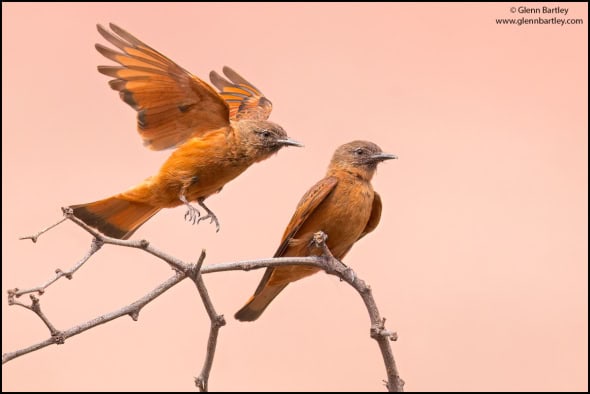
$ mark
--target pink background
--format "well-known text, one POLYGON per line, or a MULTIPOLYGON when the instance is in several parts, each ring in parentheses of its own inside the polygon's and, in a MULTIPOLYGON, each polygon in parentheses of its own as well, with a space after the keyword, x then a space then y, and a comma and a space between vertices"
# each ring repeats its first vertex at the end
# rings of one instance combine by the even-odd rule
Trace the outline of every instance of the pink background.
MULTIPOLYGON (((92 238, 72 223, 63 224, 34 243, 17 240, 59 219, 61 206, 95 200, 122 191, 155 172, 169 153, 144 150, 135 130, 135 113, 107 87, 108 78, 95 71, 98 64, 111 64, 92 48, 95 42, 105 43, 94 26, 114 21, 201 78, 227 63, 260 88, 275 103, 272 118, 307 147, 287 149, 250 169, 208 202, 222 222, 218 235, 212 225, 191 226, 183 221, 184 208, 162 211, 135 234, 187 262, 196 259, 202 247, 208 250, 207 264, 271 256, 300 196, 321 177, 336 146, 355 139, 372 140, 401 159, 381 165, 373 183, 385 203, 380 227, 356 245, 344 261, 371 285, 388 327, 400 333, 393 350, 407 390, 587 390, 587 165, 588 101, 587 4, 559 4, 569 9, 568 18, 584 18, 584 25, 501 26, 494 19, 522 15, 510 13, 511 4, 126 4, 3 4, 2 129, 2 289, 33 286, 49 278, 56 267, 69 268, 86 252, 92 238)), ((255 324, 238 323, 232 316, 252 293, 263 271, 210 274, 205 279, 216 308, 229 322, 222 331, 210 383, 211 390, 381 390, 385 372, 376 344, 369 337, 369 319, 357 293, 336 279, 321 273, 289 287, 255 324)), ((2 390, 192 390, 203 360, 209 322, 192 283, 186 281, 145 308, 136 323, 127 317, 3 365, 2 390)), ((107 246, 70 280, 57 283, 42 298, 42 305, 57 327, 64 329, 131 302, 171 275, 167 265, 139 251, 107 246)), ((2 352, 12 351, 46 338, 47 330, 33 314, 2 301, 2 352)))

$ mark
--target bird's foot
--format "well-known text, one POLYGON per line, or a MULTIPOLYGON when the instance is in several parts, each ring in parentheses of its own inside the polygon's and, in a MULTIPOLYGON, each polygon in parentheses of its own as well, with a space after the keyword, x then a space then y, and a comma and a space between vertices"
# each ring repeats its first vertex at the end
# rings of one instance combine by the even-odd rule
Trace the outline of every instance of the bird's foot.
POLYGON ((196 208, 189 204, 187 206, 187 210, 184 216, 185 220, 192 223, 193 225, 197 223, 202 219, 200 218, 201 214, 200 211, 196 208))
POLYGON ((185 194, 180 194, 179 199, 187 206, 187 210, 184 216, 184 219, 189 222, 192 222, 193 225, 199 222, 196 220, 199 219, 201 215, 200 211, 195 207, 190 204, 184 195, 185 194))
POLYGON ((207 212, 207 215, 198 218, 197 223, 197 224, 202 221, 208 219, 210 219, 210 223, 215 223, 216 227, 216 232, 219 232, 220 228, 220 224, 218 219, 214 213, 203 203, 204 199, 198 199, 197 201, 200 206, 207 212))

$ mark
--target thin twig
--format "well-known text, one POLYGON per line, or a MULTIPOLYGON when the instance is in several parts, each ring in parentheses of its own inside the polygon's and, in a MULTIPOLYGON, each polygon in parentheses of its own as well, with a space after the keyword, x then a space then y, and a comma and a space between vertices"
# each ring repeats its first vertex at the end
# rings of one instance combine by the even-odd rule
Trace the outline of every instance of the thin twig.
POLYGON ((31 301, 31 305, 27 305, 21 302, 15 300, 16 295, 9 290, 8 304, 20 306, 33 312, 42 320, 49 330, 52 337, 56 339, 56 343, 63 343, 60 333, 55 327, 49 320, 46 315, 42 311, 40 305, 40 300, 32 294, 30 296, 31 301))
POLYGON ((151 246, 149 241, 145 240, 123 240, 106 236, 88 226, 83 222, 72 215, 68 218, 105 244, 108 244, 126 247, 141 249, 165 261, 176 270, 181 272, 185 272, 189 269, 188 265, 175 257, 170 255, 151 246))
POLYGON ((40 295, 44 293, 47 287, 48 287, 61 278, 65 277, 68 279, 72 279, 74 273, 95 253, 103 246, 103 242, 95 237, 92 241, 91 247, 85 256, 74 265, 71 269, 67 271, 63 271, 58 268, 55 271, 55 276, 44 283, 38 286, 32 288, 21 290, 17 288, 9 290, 15 297, 19 297, 25 294, 36 292, 40 295))
POLYGON ((233 262, 215 264, 206 266, 201 269, 201 274, 206 274, 229 271, 246 271, 264 268, 272 266, 275 267, 279 266, 292 265, 312 266, 313 267, 324 268, 325 266, 324 260, 316 256, 312 256, 308 257, 286 257, 272 258, 253 260, 245 260, 233 262))
POLYGON ((226 322, 223 315, 218 315, 216 312, 201 275, 201 270, 205 255, 205 250, 202 250, 201 255, 193 270, 189 274, 189 275, 195 284, 201 297, 211 323, 209 336, 207 344, 207 350, 205 360, 201 372, 197 378, 195 378, 195 383, 201 392, 208 392, 208 381, 214 358, 218 336, 220 328, 226 324, 226 322))
POLYGON ((175 275, 164 282, 144 296, 133 303, 124 307, 109 313, 105 314, 64 331, 60 331, 61 337, 59 338, 60 342, 56 341, 53 337, 23 349, 12 352, 2 354, 2 364, 28 353, 35 351, 55 343, 56 344, 64 343, 65 339, 72 337, 94 327, 126 315, 130 315, 136 321, 140 310, 147 304, 187 277, 181 273, 176 273, 175 275))
POLYGON ((31 239, 33 243, 36 243, 39 236, 55 227, 63 222, 68 219, 67 215, 66 217, 44 229, 33 235, 21 237, 20 236, 19 240, 31 239))

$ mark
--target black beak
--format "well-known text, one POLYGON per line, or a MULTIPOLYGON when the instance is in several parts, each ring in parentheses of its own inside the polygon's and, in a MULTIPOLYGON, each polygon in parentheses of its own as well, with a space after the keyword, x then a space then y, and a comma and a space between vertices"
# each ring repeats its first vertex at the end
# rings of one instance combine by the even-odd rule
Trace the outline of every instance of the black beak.
POLYGON ((290 146, 303 147, 305 146, 301 143, 296 141, 289 138, 284 138, 286 139, 277 139, 277 142, 285 146, 290 146))
POLYGON ((379 162, 392 159, 398 159, 398 157, 392 154, 386 153, 379 153, 371 156, 371 159, 374 161, 379 162))

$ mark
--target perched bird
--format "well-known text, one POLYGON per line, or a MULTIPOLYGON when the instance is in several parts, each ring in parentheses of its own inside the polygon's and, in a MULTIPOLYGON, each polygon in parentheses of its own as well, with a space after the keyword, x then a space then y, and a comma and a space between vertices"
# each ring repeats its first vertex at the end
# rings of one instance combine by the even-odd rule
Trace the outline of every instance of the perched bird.
POLYGON ((110 24, 111 32, 97 24, 98 32, 121 52, 96 43, 95 48, 107 58, 117 62, 121 66, 98 66, 98 72, 116 78, 108 82, 111 88, 119 92, 121 99, 137 111, 138 131, 148 149, 157 150, 176 148, 158 172, 130 190, 96 202, 71 206, 74 216, 108 236, 127 240, 144 223, 161 209, 185 205, 188 209, 184 217, 194 224, 209 218, 219 232, 219 222, 216 216, 203 202, 206 198, 222 189, 225 184, 238 176, 254 163, 265 160, 285 146, 303 146, 289 138, 281 126, 267 120, 273 105, 260 91, 229 67, 224 67, 223 72, 227 79, 212 71, 210 75, 211 82, 219 89, 219 93, 206 83, 116 25, 110 24), (192 204, 195 200, 207 213, 203 216, 192 204))
MULTIPOLYGON (((376 228, 380 220, 382 208, 381 197, 372 189, 371 180, 379 163, 385 160, 398 158, 392 154, 384 153, 375 143, 364 141, 353 141, 339 147, 335 152, 330 163, 326 176, 312 187, 301 199, 284 233, 274 257, 319 255, 322 251, 312 245, 313 234, 322 230, 327 236, 327 245, 334 257, 342 260, 354 243, 376 228)), ((319 267, 295 266, 268 267, 254 294, 245 305, 235 314, 235 318, 242 321, 252 321, 257 319, 277 295, 290 283, 318 272, 319 267)))

